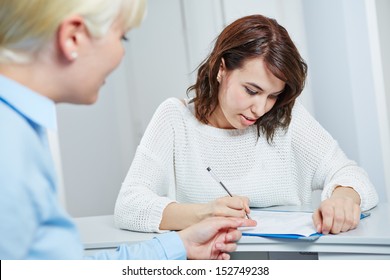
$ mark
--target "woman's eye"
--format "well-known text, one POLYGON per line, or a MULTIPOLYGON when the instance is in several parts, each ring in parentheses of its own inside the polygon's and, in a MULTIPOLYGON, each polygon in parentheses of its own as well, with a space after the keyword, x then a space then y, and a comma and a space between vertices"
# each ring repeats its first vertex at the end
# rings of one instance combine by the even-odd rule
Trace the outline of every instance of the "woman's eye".
POLYGON ((251 95, 256 95, 257 93, 257 91, 254 91, 250 89, 247 87, 245 87, 246 92, 251 95))
POLYGON ((121 41, 122 40, 126 42, 128 41, 128 39, 126 35, 124 35, 121 37, 121 41))

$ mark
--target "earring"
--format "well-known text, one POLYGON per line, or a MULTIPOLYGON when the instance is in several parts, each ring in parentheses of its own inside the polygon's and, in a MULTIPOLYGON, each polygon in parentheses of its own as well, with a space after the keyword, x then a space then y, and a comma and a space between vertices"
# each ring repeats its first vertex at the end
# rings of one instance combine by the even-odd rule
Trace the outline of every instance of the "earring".
POLYGON ((72 51, 70 54, 70 55, 72 59, 72 60, 76 60, 78 56, 78 53, 76 51, 72 51))

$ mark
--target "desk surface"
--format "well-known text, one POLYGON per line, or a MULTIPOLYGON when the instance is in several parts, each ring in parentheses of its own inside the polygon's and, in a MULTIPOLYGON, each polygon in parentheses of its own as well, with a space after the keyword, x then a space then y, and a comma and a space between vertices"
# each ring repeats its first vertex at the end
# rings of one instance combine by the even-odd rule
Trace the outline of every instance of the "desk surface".
MULTIPOLYGON (((246 236, 242 237, 238 244, 237 251, 255 252, 253 251, 266 252, 309 252, 374 254, 381 254, 390 255, 390 204, 382 204, 371 210, 371 216, 360 221, 359 227, 354 230, 336 235, 326 235, 321 237, 315 241, 307 241, 284 239, 276 239, 246 236)), ((93 249, 114 248, 123 243, 134 243, 150 239, 157 235, 157 233, 146 233, 123 230, 115 228, 112 214, 105 216, 99 216, 76 218, 75 221, 79 229, 82 241, 86 249, 93 249)), ((288 210, 292 211, 303 210, 295 207, 279 207, 278 209, 288 210)))

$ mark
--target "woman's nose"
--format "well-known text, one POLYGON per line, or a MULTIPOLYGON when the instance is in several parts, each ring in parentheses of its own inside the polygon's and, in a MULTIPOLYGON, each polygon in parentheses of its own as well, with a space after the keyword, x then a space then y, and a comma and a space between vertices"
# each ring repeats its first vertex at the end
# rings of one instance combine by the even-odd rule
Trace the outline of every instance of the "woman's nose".
POLYGON ((268 99, 266 95, 260 95, 256 96, 255 100, 251 108, 252 113, 256 116, 253 117, 259 118, 263 116, 266 112, 267 104, 267 99, 268 99))

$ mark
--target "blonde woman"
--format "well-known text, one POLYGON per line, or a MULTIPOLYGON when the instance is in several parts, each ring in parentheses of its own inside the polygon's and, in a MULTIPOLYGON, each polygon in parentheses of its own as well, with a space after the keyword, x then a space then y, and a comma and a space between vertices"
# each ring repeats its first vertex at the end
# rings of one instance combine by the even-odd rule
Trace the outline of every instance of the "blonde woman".
MULTIPOLYGON (((99 89, 103 84, 108 74, 117 67, 124 53, 122 42, 126 32, 140 23, 144 15, 145 2, 141 0, 1 0, 0 6, 0 179, 0 259, 79 259, 83 257, 83 249, 75 226, 68 216, 61 208, 57 200, 56 179, 48 146, 46 130, 56 130, 56 103, 65 102, 81 104, 90 104, 96 101, 99 89)), ((93 257, 100 259, 164 259, 203 258, 226 259, 230 257, 227 253, 237 248, 235 242, 242 236, 236 228, 241 225, 252 225, 256 222, 242 219, 210 219, 178 233, 174 232, 161 235, 153 240, 131 246, 121 245, 114 253, 103 252, 93 257)))

